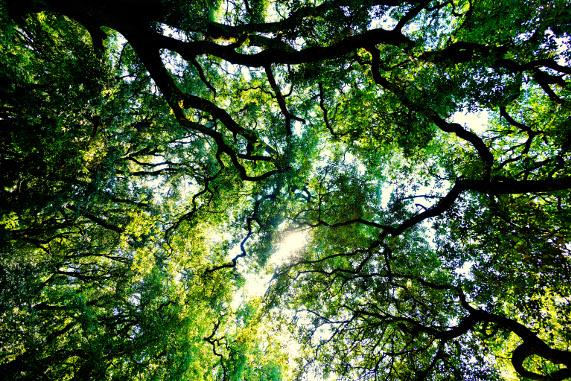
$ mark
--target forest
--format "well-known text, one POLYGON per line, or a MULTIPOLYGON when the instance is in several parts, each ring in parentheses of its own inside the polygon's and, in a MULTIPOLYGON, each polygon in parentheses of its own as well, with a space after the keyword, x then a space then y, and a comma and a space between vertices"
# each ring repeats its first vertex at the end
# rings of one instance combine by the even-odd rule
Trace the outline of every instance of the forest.
POLYGON ((218 381, 341 380, 570 380, 571 372, 571 5, 565 0, 0 0, 0 380, 214 380, 218 381))

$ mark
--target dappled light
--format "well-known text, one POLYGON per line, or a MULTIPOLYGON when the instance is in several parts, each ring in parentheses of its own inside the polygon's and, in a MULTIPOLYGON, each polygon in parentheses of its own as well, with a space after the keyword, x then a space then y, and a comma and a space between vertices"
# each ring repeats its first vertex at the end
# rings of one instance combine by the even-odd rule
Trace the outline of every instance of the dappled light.
POLYGON ((189 380, 193 381, 380 380, 571 380, 571 46, 569 0, 119 0, 0 0, 0 380, 189 380))

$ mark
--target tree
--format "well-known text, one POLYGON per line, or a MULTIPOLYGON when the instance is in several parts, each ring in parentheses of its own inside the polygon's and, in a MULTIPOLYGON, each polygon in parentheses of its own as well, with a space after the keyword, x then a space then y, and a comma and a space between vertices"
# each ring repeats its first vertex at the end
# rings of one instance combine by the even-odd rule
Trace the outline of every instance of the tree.
POLYGON ((571 112, 569 95, 571 14, 565 1, 372 0, 195 2, 144 0, 66 2, 57 0, 5 1, 2 5, 2 152, 1 286, 2 373, 13 379, 72 378, 275 379, 289 375, 279 344, 260 337, 265 325, 259 312, 290 326, 302 343, 303 370, 346 379, 562 379, 571 378, 570 287, 570 172, 571 112), (263 307, 231 308, 232 295, 242 281, 237 266, 264 267, 279 231, 306 228, 310 237, 304 253, 277 269, 263 307))
MULTIPOLYGON (((211 260, 219 259, 224 241, 214 242, 204 233, 211 227, 218 227, 216 210, 221 208, 220 194, 205 188, 189 199, 176 195, 186 187, 220 187, 224 176, 214 177, 216 160, 201 141, 170 119, 168 109, 152 89, 149 79, 128 48, 120 46, 114 36, 108 37, 106 54, 118 60, 103 61, 95 55, 85 31, 77 24, 55 15, 39 14, 28 17, 18 25, 3 19, 3 68, 2 125, 2 234, 0 283, 2 288, 0 374, 7 379, 121 379, 142 378, 209 379, 218 374, 227 374, 213 338, 221 347, 241 336, 245 350, 233 350, 241 356, 258 349, 235 327, 236 316, 225 311, 231 300, 232 279, 230 272, 209 272, 211 260), (224 332, 233 327, 225 339, 213 326, 224 332), (126 81, 125 73, 134 73, 132 81, 126 81), (192 216, 203 213, 199 224, 192 216)), ((250 373, 264 376, 276 365, 261 358, 250 373)), ((257 333, 252 327, 242 327, 252 331, 247 338, 255 340, 257 333)), ((223 191, 235 195, 234 186, 227 185, 223 191)))

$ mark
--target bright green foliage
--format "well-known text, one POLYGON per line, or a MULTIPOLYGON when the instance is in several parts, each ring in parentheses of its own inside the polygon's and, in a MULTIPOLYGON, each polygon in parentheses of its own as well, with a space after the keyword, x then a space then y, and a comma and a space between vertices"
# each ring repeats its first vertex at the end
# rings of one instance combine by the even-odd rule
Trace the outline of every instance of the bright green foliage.
POLYGON ((571 206, 570 8, 566 1, 485 0, 359 0, 112 1, 0 0, 0 376, 9 380, 264 380, 309 379, 424 380, 571 379, 571 206), (309 239, 302 252, 287 258, 273 258, 286 231, 302 228, 309 239), (261 299, 240 297, 253 277, 275 269, 268 293, 261 299))

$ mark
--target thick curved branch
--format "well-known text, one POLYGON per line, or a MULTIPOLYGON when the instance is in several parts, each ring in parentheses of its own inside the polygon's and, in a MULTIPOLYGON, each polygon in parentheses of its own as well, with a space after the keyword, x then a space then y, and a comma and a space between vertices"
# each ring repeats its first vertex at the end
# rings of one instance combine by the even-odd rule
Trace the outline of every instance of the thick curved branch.
POLYGON ((423 10, 425 9, 429 2, 429 1, 425 0, 424 1, 420 1, 417 5, 408 11, 398 22, 394 29, 394 30, 401 31, 404 27, 423 10))
POLYGON ((446 195, 438 202, 433 206, 422 212, 406 220, 396 227, 385 228, 390 235, 395 236, 402 234, 403 232, 425 220, 442 214, 449 209, 462 193, 466 191, 473 191, 490 195, 516 194, 554 192, 571 189, 571 177, 562 177, 562 178, 538 180, 494 180, 490 181, 480 180, 468 180, 462 179, 458 180, 446 195))
POLYGON ((511 125, 529 134, 534 134, 534 131, 528 126, 527 125, 517 121, 508 113, 505 106, 501 106, 500 109, 500 115, 511 125))
POLYGON ((377 84, 390 91, 408 108, 413 111, 419 112, 427 117, 439 128, 444 132, 453 133, 460 138, 470 143, 476 150, 485 167, 484 177, 489 177, 494 160, 493 155, 482 139, 474 133, 463 128, 460 124, 447 122, 444 118, 440 117, 434 110, 427 108, 423 105, 412 102, 406 95, 405 91, 381 76, 380 71, 381 66, 380 61, 380 52, 375 47, 367 47, 372 57, 371 66, 373 79, 377 84))
POLYGON ((451 65, 462 63, 484 58, 489 59, 492 67, 497 67, 506 69, 513 73, 529 72, 531 75, 552 101, 559 104, 567 102, 558 96, 550 86, 552 83, 562 87, 568 86, 563 76, 571 74, 571 68, 566 66, 561 65, 552 59, 536 59, 525 63, 521 63, 505 57, 509 49, 505 46, 489 46, 476 43, 459 41, 441 50, 425 52, 419 56, 420 59, 435 63, 451 65), (543 67, 562 74, 559 76, 550 74, 539 69, 543 67))
MULTIPOLYGON (((499 328, 516 334, 524 342, 516 348, 512 354, 512 363, 519 374, 525 377, 529 377, 535 379, 550 379, 561 380, 571 375, 571 352, 552 348, 527 327, 515 320, 480 309, 472 307, 468 302, 464 293, 459 287, 448 285, 441 285, 426 281, 419 277, 411 277, 424 285, 433 289, 444 290, 448 289, 455 292, 459 297, 461 306, 469 313, 466 317, 462 319, 457 326, 445 331, 434 331, 433 335, 438 338, 445 341, 458 337, 466 333, 480 323, 490 323, 495 325, 499 328), (533 355, 537 355, 556 364, 562 364, 567 367, 551 374, 546 377, 526 370, 523 365, 524 360, 533 355)), ((417 324, 416 328, 428 332, 433 331, 432 327, 427 327, 417 324)))
POLYGON ((274 76, 270 65, 265 66, 265 71, 269 82, 271 87, 274 92, 279 106, 281 111, 285 118, 285 125, 286 133, 289 137, 292 133, 292 119, 303 122, 304 120, 292 114, 288 109, 286 104, 284 95, 282 94, 274 76))
POLYGON ((220 45, 210 41, 200 41, 186 42, 157 34, 152 37, 159 48, 167 49, 179 53, 183 58, 190 60, 199 55, 211 55, 235 64, 253 67, 264 67, 274 64, 299 64, 317 62, 342 57, 361 48, 382 44, 409 47, 415 46, 413 42, 398 31, 391 31, 383 29, 372 29, 357 35, 347 37, 328 46, 312 46, 300 50, 269 47, 257 53, 252 54, 237 52, 235 46, 229 45, 220 45))
MULTIPOLYGON (((233 26, 214 22, 209 23, 207 29, 204 33, 211 38, 223 38, 228 39, 237 38, 243 34, 256 33, 264 33, 262 34, 277 33, 287 31, 294 31, 298 29, 300 24, 306 19, 322 15, 331 10, 352 4, 346 0, 335 0, 328 1, 316 6, 304 6, 291 13, 288 17, 276 22, 242 24, 233 26)), ((425 0, 367 0, 362 2, 364 7, 385 6, 393 7, 408 4, 415 4, 424 3, 425 0)))
MULTIPOLYGON (((228 113, 211 102, 199 97, 182 93, 178 88, 164 66, 158 50, 146 44, 139 35, 133 35, 129 33, 126 36, 149 72, 171 108, 180 124, 190 129, 201 133, 214 139, 220 152, 227 154, 243 180, 252 181, 257 181, 265 179, 280 171, 278 169, 265 172, 260 175, 250 176, 239 160, 238 153, 227 143, 221 133, 200 124, 188 120, 181 107, 192 107, 209 113, 222 122, 230 132, 243 136, 249 143, 265 146, 267 152, 275 153, 275 150, 256 137, 254 133, 241 127, 228 113)), ((259 160, 258 156, 253 159, 248 155, 240 155, 241 158, 249 160, 259 160)), ((267 161, 273 160, 268 157, 267 161)))

